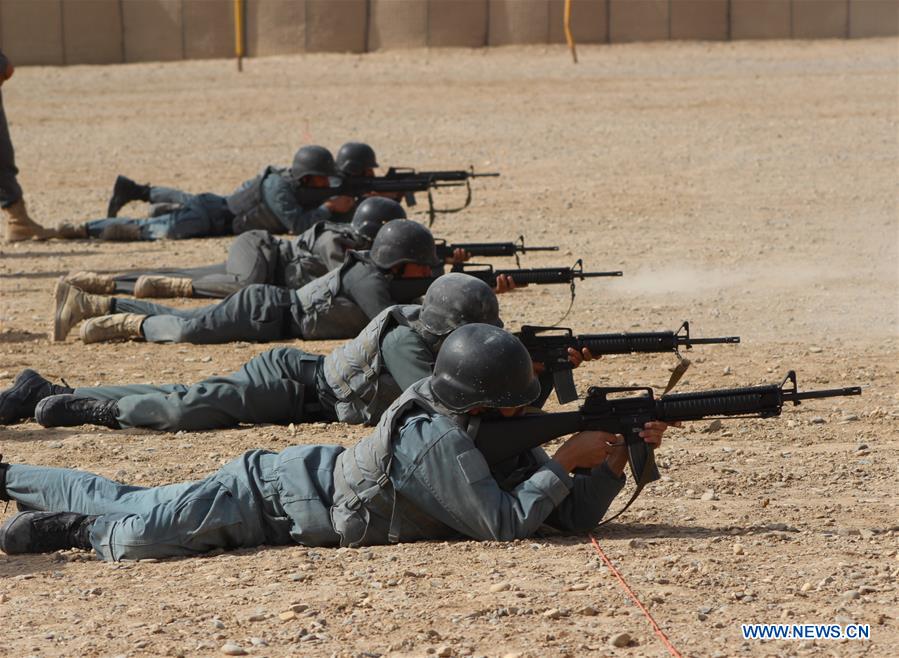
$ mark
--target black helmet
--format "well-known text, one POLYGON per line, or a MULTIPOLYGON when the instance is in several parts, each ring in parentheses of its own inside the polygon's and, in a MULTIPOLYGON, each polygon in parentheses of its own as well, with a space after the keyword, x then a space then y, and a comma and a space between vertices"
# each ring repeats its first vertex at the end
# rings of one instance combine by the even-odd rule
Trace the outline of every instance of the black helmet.
POLYGON ((315 145, 308 145, 300 148, 295 154, 290 171, 290 176, 296 183, 306 176, 325 176, 332 177, 337 175, 336 169, 333 157, 329 150, 321 146, 315 145))
POLYGON ((396 219, 386 223, 376 236, 373 242, 370 252, 370 258, 378 267, 385 270, 397 265, 408 263, 433 266, 439 265, 439 259, 437 258, 433 236, 427 228, 417 222, 405 219, 396 219))
POLYGON ((472 323, 483 323, 499 327, 505 326, 499 316, 498 302, 494 290, 482 280, 464 273, 447 273, 435 280, 427 290, 420 313, 420 322, 428 332, 440 336, 448 334, 460 326, 472 323))
POLYGON ((363 176, 368 169, 373 169, 379 166, 377 162, 375 153, 372 147, 367 144, 359 142, 348 142, 341 146, 336 157, 336 166, 340 173, 347 176, 363 176))
POLYGON ((388 198, 375 196, 364 199, 356 208, 352 221, 352 226, 358 233, 372 241, 385 223, 395 219, 404 219, 408 216, 400 204, 388 198))
POLYGON ((540 385, 534 373, 532 360, 528 351, 516 336, 492 325, 474 323, 459 327, 446 338, 437 356, 431 386, 433 392, 442 403, 454 411, 464 412, 478 406, 493 408, 516 407, 532 402, 540 394, 540 385))

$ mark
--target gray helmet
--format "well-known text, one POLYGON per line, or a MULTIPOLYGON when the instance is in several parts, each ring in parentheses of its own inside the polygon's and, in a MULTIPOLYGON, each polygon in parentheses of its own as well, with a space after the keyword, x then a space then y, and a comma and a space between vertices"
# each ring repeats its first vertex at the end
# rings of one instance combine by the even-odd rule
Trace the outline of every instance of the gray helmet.
POLYGON ((437 336, 444 336, 460 326, 472 323, 483 323, 499 327, 505 326, 500 318, 497 298, 493 289, 480 279, 464 273, 447 273, 435 280, 427 290, 420 313, 420 322, 427 331, 437 336))
POLYGON ((388 198, 375 196, 364 199, 356 208, 352 221, 352 226, 358 233, 372 241, 385 223, 395 219, 404 219, 408 216, 400 204, 388 198))
POLYGON ((364 176, 366 169, 373 169, 379 166, 373 148, 367 144, 358 142, 348 142, 341 146, 336 157, 336 165, 341 174, 349 176, 364 176))
POLYGON ((478 406, 494 408, 523 406, 536 399, 540 392, 540 385, 534 373, 532 360, 528 351, 516 336, 492 325, 474 323, 459 327, 446 338, 438 354, 431 382, 432 391, 441 402, 454 411, 464 412, 478 406))
POLYGON ((324 176, 333 177, 337 175, 334 159, 329 150, 321 146, 313 145, 308 145, 300 148, 294 156, 290 172, 290 176, 296 183, 306 176, 324 176))
POLYGON ((433 236, 427 228, 417 222, 405 219, 396 219, 386 223, 377 234, 373 242, 370 252, 370 258, 378 267, 385 270, 400 264, 411 263, 423 265, 435 266, 439 264, 436 252, 433 236))

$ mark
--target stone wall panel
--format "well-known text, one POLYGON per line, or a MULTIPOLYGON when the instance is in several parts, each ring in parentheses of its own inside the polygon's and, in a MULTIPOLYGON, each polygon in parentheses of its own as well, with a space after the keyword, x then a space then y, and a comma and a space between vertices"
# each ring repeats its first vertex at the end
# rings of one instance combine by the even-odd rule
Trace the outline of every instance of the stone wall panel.
POLYGON ((248 56, 262 56, 280 54, 293 54, 305 52, 305 0, 246 0, 246 52, 248 56))
POLYGON ((365 52, 367 47, 367 35, 368 9, 366 0, 306 0, 306 50, 310 52, 343 52, 358 53, 365 52))
MULTIPOLYGON (((231 0, 183 0, 184 40, 185 57, 191 59, 216 58, 227 58, 235 55, 234 9, 231 0)), ((246 42, 244 48, 246 55, 246 42)))
POLYGON ((428 20, 428 4, 422 0, 369 0, 368 49, 372 51, 383 49, 417 47, 427 46, 428 20))
POLYGON ((786 39, 791 37, 791 11, 790 0, 731 0, 731 39, 786 39))
POLYGON ((671 39, 680 40, 704 40, 708 41, 725 40, 729 39, 729 5, 728 0, 674 0, 671 4, 671 39))
POLYGON ((430 47, 484 47, 487 43, 488 9, 488 0, 427 0, 427 42, 430 47))
POLYGON ((610 41, 614 43, 640 41, 665 40, 669 38, 669 0, 610 0, 609 15, 609 27, 610 41))
POLYGON ((60 0, 49 0, 38 2, 31 0, 5 0, 0 7, 0 37, 3 51, 15 65, 61 65, 65 63, 65 55, 63 51, 62 12, 60 0))
POLYGON ((850 38, 893 36, 899 34, 899 0, 851 0, 850 6, 849 29, 850 38))
MULTIPOLYGON (((571 30, 576 43, 606 43, 608 39, 608 0, 572 0, 571 30)), ((549 11, 549 42, 554 43, 566 43, 563 25, 564 9, 564 0, 550 0, 549 11)))
POLYGON ((182 0, 140 0, 122 2, 122 21, 124 28, 124 53, 126 62, 181 60, 184 56, 183 45, 182 0))
POLYGON ((547 43, 549 36, 549 0, 490 0, 489 7, 488 32, 488 45, 495 46, 514 44, 524 44, 547 43))

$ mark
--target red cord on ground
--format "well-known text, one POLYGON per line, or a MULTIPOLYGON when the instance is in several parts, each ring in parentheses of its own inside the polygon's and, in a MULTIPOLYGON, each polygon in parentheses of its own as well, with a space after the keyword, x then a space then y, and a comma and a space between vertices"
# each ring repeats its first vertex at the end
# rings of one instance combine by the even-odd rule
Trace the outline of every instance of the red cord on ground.
POLYGON ((677 658, 683 658, 682 654, 676 649, 645 606, 638 598, 634 591, 632 590, 623 577, 600 547, 593 534, 587 533, 596 551, 600 556, 603 561, 616 577, 626 592, 643 613, 650 623, 655 632, 665 645, 671 655, 677 658))

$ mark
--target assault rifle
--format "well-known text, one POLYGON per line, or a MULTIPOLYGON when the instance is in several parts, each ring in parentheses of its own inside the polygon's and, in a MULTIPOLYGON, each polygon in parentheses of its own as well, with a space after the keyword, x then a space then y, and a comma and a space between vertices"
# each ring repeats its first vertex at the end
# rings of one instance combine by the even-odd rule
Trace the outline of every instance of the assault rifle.
POLYGON ((554 386, 559 402, 563 404, 577 399, 572 372, 573 367, 568 358, 567 349, 572 348, 578 351, 587 347, 595 356, 616 354, 674 352, 678 355, 680 346, 690 350, 694 344, 734 344, 740 342, 740 338, 735 336, 712 338, 694 338, 690 336, 689 322, 685 321, 677 331, 592 334, 573 335, 572 329, 561 327, 522 326, 517 336, 529 351, 533 361, 544 364, 545 370, 553 374, 554 386))
MULTIPOLYGON (((517 285, 531 284, 541 285, 554 284, 569 284, 571 288, 571 298, 573 303, 575 291, 575 281, 596 277, 622 277, 622 271, 584 272, 582 260, 578 259, 573 267, 567 267, 495 270, 491 265, 465 263, 454 265, 451 271, 465 273, 480 279, 492 287, 496 286, 498 275, 509 275, 517 285)), ((395 279, 390 281, 390 294, 393 299, 404 301, 418 298, 425 294, 429 286, 435 281, 437 277, 421 277, 423 278, 395 279)))
POLYGON ((622 509, 603 523, 613 520, 629 507, 647 484, 661 478, 654 458, 654 450, 638 435, 646 422, 655 420, 667 422, 688 421, 725 417, 743 417, 766 418, 779 416, 785 403, 800 404, 802 400, 860 395, 861 387, 855 387, 799 392, 795 372, 791 370, 780 384, 675 394, 654 398, 652 389, 647 387, 591 387, 579 411, 541 414, 514 418, 483 420, 475 429, 475 443, 490 465, 496 464, 560 437, 584 430, 599 430, 623 435, 631 471, 637 486, 631 498, 622 509), (626 397, 609 397, 621 393, 640 393, 626 397))
POLYGON ((429 226, 433 224, 437 214, 449 214, 462 211, 470 205, 472 198, 471 179, 475 178, 500 176, 498 172, 476 173, 472 168, 468 170, 428 171, 417 171, 411 168, 399 167, 391 167, 384 176, 366 177, 350 177, 342 179, 338 186, 326 188, 304 188, 299 194, 303 201, 321 203, 334 196, 345 196, 360 197, 370 193, 383 193, 402 194, 408 206, 416 206, 415 192, 427 192, 429 208, 429 226), (436 208, 434 204, 432 190, 436 188, 448 188, 450 187, 466 187, 466 197, 464 203, 459 207, 436 208))
POLYGON ((455 249, 462 249, 472 256, 479 257, 509 257, 514 256, 516 260, 516 266, 520 266, 519 254, 531 251, 559 251, 559 246, 544 246, 534 247, 525 245, 524 237, 520 236, 516 242, 470 243, 461 243, 449 244, 444 240, 435 240, 438 258, 442 261, 452 257, 455 249))

